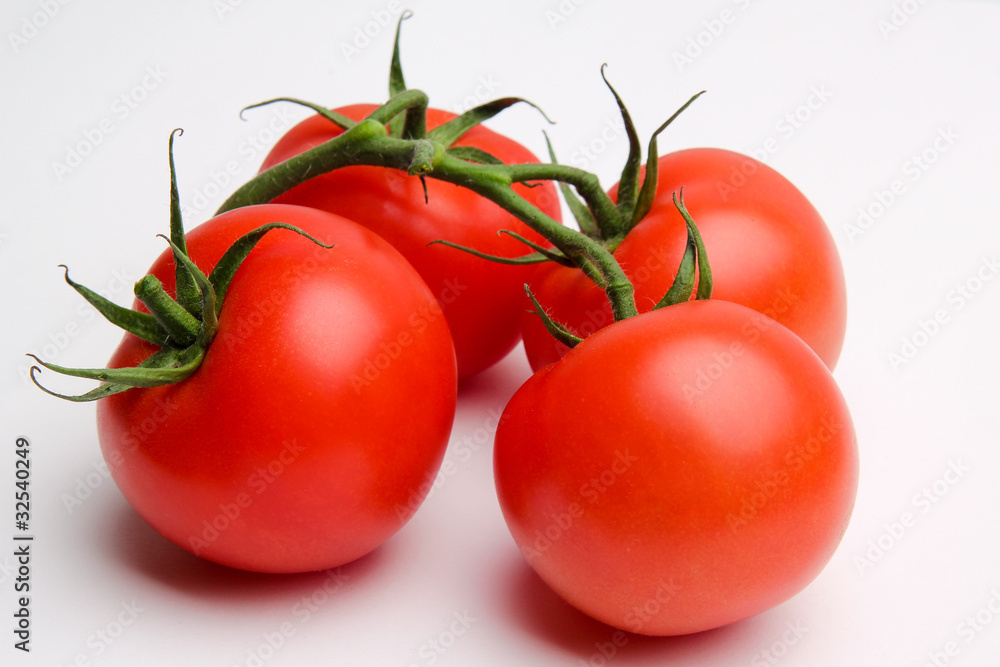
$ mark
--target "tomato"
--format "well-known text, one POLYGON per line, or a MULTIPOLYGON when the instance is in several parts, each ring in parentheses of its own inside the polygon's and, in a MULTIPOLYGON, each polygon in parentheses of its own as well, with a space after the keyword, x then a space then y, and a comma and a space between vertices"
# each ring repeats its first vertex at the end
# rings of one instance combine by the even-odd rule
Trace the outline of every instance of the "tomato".
MULTIPOLYGON (((659 181, 657 195, 650 211, 613 252, 634 285, 639 312, 649 311, 669 290, 685 247, 687 232, 685 222, 673 203, 672 195, 683 187, 685 203, 703 236, 713 274, 715 299, 739 303, 774 318, 797 334, 833 369, 839 357, 846 330, 846 294, 842 267, 832 235, 815 208, 794 185, 773 169, 749 157, 728 150, 700 148, 671 153, 658 160, 659 181)), ((613 321, 604 293, 579 271, 556 265, 544 266, 531 281, 533 292, 551 316, 582 338, 613 321)), ((549 336, 536 315, 526 315, 522 327, 526 351, 534 371, 560 358, 569 349, 549 336)))
MULTIPOLYGON (((264 224, 278 221, 294 225, 335 247, 327 250, 292 232, 276 230, 264 237, 239 268, 224 300, 217 333, 195 375, 176 384, 148 389, 133 389, 98 401, 99 443, 112 475, 125 498, 148 523, 174 543, 204 558, 233 567, 262 572, 298 572, 330 568, 358 558, 382 544, 410 518, 442 460, 455 411, 457 382, 453 344, 436 300, 411 266, 386 241, 351 221, 308 208, 283 205, 263 205, 236 209, 196 227, 187 236, 189 255, 207 273, 238 237, 264 224)), ((110 367, 134 366, 157 348, 128 333, 111 358, 110 367)), ((164 252, 150 269, 172 294, 174 282, 173 256, 164 252)))
POLYGON ((837 547, 853 510, 858 478, 857 442, 846 403, 824 363, 795 334, 771 319, 738 304, 709 300, 683 303, 623 320, 592 334, 558 362, 541 370, 519 389, 505 409, 495 438, 494 461, 497 492, 505 520, 522 553, 541 578, 570 604, 594 618, 621 629, 649 635, 677 635, 714 628, 760 613, 790 598, 815 578, 837 547))
MULTIPOLYGON (((427 200, 420 180, 400 171, 378 167, 360 166, 339 169, 313 178, 278 197, 275 202, 303 205, 336 213, 364 225, 390 242, 412 263, 440 301, 454 339, 460 378, 472 376, 502 359, 520 340, 520 315, 523 308, 523 286, 532 269, 494 263, 442 245, 427 245, 432 241, 444 239, 488 254, 512 257, 530 253, 530 249, 506 236, 497 236, 500 229, 511 230, 542 244, 543 240, 521 222, 495 204, 462 187, 426 178, 427 200)), ((314 116, 293 127, 275 146, 262 164, 261 171, 341 134, 339 128, 320 116, 314 116)), ((468 131, 454 146, 475 146, 510 164, 537 162, 536 157, 521 145, 480 125, 468 131)), ((514 185, 514 190, 552 218, 560 220, 560 206, 553 183, 546 182, 536 186, 514 185)), ((373 105, 355 105, 334 110, 353 119, 361 119, 377 107, 373 105)), ((429 130, 455 117, 447 111, 427 109, 427 124, 429 130)))

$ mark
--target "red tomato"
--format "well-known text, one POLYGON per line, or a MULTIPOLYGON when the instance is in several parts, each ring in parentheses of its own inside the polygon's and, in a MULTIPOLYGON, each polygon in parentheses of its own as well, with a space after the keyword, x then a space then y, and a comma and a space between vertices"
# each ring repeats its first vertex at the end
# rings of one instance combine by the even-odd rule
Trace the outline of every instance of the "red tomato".
MULTIPOLYGON (((232 281, 221 312, 218 332, 196 374, 181 383, 150 389, 135 389, 100 400, 97 407, 100 443, 114 480, 130 505, 162 535, 199 556, 232 567, 265 572, 313 571, 337 566, 368 553, 394 534, 410 517, 442 460, 455 412, 457 380, 453 347, 444 319, 430 291, 409 264, 386 241, 351 221, 304 207, 265 205, 236 209, 198 226, 187 235, 189 255, 207 273, 239 236, 269 222, 293 224, 334 247, 328 250, 284 229, 270 232, 247 257, 232 281)), ((128 333, 111 359, 110 367, 134 366, 156 348, 128 333)), ((150 269, 172 294, 174 284, 172 256, 164 252, 150 269)))
POLYGON ((505 409, 495 439, 495 477, 501 509, 516 543, 540 577, 570 604, 597 619, 623 630, 650 635, 677 635, 714 628, 762 612, 793 596, 814 579, 834 552, 848 524, 857 489, 858 463, 855 434, 847 407, 826 365, 790 330, 743 306, 712 300, 683 303, 620 321, 587 338, 557 363, 544 368, 519 389, 505 409))
MULTIPOLYGON (((803 339, 833 370, 840 355, 846 328, 846 294, 842 267, 832 235, 814 207, 794 185, 773 169, 749 157, 728 150, 701 148, 675 152, 659 159, 658 194, 648 215, 629 234, 613 253, 634 284, 639 312, 649 311, 669 289, 686 245, 687 231, 684 220, 672 202, 672 195, 683 187, 685 203, 704 239, 713 275, 713 299, 737 302, 776 319, 803 339)), ((582 338, 613 321, 605 294, 578 270, 547 264, 531 282, 534 293, 552 316, 582 338)), ((536 315, 523 318, 523 335, 530 364, 535 371, 561 357, 568 349, 549 335, 536 315)))
MULTIPOLYGON (((454 338, 460 379, 476 374, 503 358, 520 340, 520 316, 523 309, 523 285, 530 274, 530 268, 496 264, 452 248, 427 243, 443 239, 493 255, 512 257, 530 253, 530 249, 506 236, 497 236, 498 229, 509 229, 542 244, 543 240, 517 219, 493 203, 464 188, 430 178, 426 179, 428 204, 420 180, 393 169, 363 166, 340 169, 311 179, 277 198, 276 202, 304 205, 342 215, 369 228, 390 242, 413 264, 440 302, 454 338)), ((314 115, 291 129, 277 144, 262 164, 262 171, 326 141, 342 132, 328 120, 314 115)), ((510 164, 537 162, 537 158, 519 144, 480 125, 467 132, 455 145, 477 147, 510 164)), ((553 183, 547 182, 532 188, 519 184, 513 189, 552 218, 560 220, 560 206, 553 183)), ((335 110, 353 119, 361 119, 375 109, 375 105, 354 105, 335 110)), ((447 111, 427 109, 427 124, 429 130, 455 117, 447 111)))

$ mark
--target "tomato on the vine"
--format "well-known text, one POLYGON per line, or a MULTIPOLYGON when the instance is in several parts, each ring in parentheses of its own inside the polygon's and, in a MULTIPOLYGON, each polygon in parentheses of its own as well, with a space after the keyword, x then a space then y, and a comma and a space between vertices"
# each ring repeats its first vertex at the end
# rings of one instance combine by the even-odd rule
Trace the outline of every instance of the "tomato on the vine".
MULTIPOLYGON (((497 231, 507 229, 539 243, 542 239, 510 213, 468 189, 433 179, 422 180, 393 169, 356 165, 324 173, 293 188, 273 201, 307 206, 335 213, 360 223, 386 239, 412 263, 440 302, 454 339, 460 378, 469 377, 489 367, 505 356, 520 340, 520 316, 523 303, 523 286, 532 269, 493 263, 431 241, 445 240, 492 255, 515 257, 525 254, 524 245, 497 231)), ((299 123, 281 138, 264 161, 261 172, 340 134, 343 130, 318 114, 299 123)), ((468 130, 454 145, 475 147, 510 165, 539 161, 522 145, 481 125, 468 130)), ((560 220, 560 205, 552 182, 535 185, 514 184, 514 190, 550 217, 560 220)), ((377 107, 367 103, 335 109, 338 114, 360 121, 377 107)), ((428 108, 425 116, 430 130, 456 117, 450 112, 428 108)))
POLYGON ((612 626, 644 635, 677 635, 713 628, 766 611, 797 593, 818 575, 837 547, 852 512, 858 481, 858 457, 855 435, 847 406, 827 367, 795 334, 771 319, 738 304, 711 300, 686 302, 618 321, 587 337, 559 361, 537 372, 509 401, 497 430, 494 453, 496 487, 504 517, 520 550, 541 578, 572 606, 612 626))
MULTIPOLYGON (((686 243, 686 225, 671 199, 682 187, 687 205, 699 228, 713 261, 714 298, 739 303, 778 321, 800 336, 833 370, 840 355, 846 328, 846 297, 843 270, 832 235, 815 208, 795 186, 771 167, 744 155, 723 149, 695 148, 672 153, 659 158, 657 194, 648 213, 615 248, 614 255, 635 286, 637 306, 641 312, 650 310, 670 287, 686 243)), ((554 319, 582 338, 613 322, 611 311, 603 292, 577 269, 551 265, 540 267, 531 281, 532 290, 554 319)), ((522 328, 526 351, 532 368, 537 370, 561 357, 569 349, 552 338, 534 315, 524 315, 522 328)), ((616 199, 617 185, 608 193, 616 199)))
MULTIPOLYGON (((230 283, 218 321, 218 330, 195 374, 175 384, 126 390, 98 401, 99 442, 114 480, 130 505, 161 534, 192 553, 225 565, 262 572, 293 572, 326 569, 355 559, 378 547, 409 519, 443 458, 456 406, 456 365, 450 335, 436 300, 411 266, 388 243, 360 225, 322 211, 287 205, 260 205, 233 210, 196 227, 187 236, 188 255, 207 274, 239 237, 269 222, 288 223, 335 247, 328 250, 288 231, 272 231, 250 252, 230 283)), ((111 359, 110 368, 134 367, 158 349, 128 332, 111 359)), ((166 251, 149 270, 172 295, 175 286, 173 256, 166 251)))

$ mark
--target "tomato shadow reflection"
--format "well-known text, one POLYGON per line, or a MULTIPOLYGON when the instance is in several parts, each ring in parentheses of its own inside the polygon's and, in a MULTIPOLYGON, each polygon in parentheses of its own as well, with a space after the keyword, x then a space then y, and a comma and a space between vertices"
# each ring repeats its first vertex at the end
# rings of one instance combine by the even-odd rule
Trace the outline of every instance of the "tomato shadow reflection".
POLYGON ((462 406, 478 410, 491 408, 502 409, 510 398, 525 381, 531 377, 532 373, 527 361, 522 345, 518 344, 515 348, 496 364, 475 375, 460 380, 458 384, 458 393, 459 401, 462 406))
POLYGON ((621 658, 623 664, 638 665, 689 664, 731 664, 746 657, 747 643, 753 644, 759 621, 752 618, 724 627, 693 634, 670 637, 654 637, 619 630, 591 618, 568 604, 547 586, 523 559, 517 557, 508 564, 506 577, 502 577, 506 612, 513 624, 525 633, 578 659, 580 664, 612 664, 621 658))
POLYGON ((151 527, 123 500, 106 525, 107 539, 100 540, 109 561, 152 583, 188 596, 228 606, 238 606, 248 603, 272 600, 297 599, 304 595, 310 595, 321 588, 329 589, 343 581, 350 581, 351 589, 391 559, 392 540, 368 555, 333 570, 291 574, 274 574, 251 572, 228 567, 200 558, 170 542, 151 527))

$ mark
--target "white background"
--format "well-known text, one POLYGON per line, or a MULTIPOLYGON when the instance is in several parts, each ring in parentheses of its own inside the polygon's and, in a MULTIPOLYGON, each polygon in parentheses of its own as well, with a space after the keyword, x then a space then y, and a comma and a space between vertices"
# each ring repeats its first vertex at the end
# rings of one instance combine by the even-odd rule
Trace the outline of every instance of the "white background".
MULTIPOLYGON (((188 227, 204 220, 238 184, 253 174, 278 130, 307 114, 288 106, 237 114, 247 104, 286 94, 335 105, 384 99, 397 3, 384 1, 54 2, 6 0, 0 13, 3 109, 0 115, 0 268, 3 291, 0 463, 0 663, 7 665, 558 665, 942 665, 995 665, 1000 654, 1000 415, 997 386, 1000 283, 995 266, 1000 240, 1000 3, 985 1, 705 2, 512 1, 480 3, 414 1, 402 38, 407 83, 428 92, 434 106, 456 110, 489 98, 516 94, 534 100, 558 123, 549 131, 561 160, 590 168, 611 186, 627 151, 612 99, 598 76, 602 61, 645 137, 695 91, 709 90, 660 140, 661 152, 705 144, 748 152, 776 146, 766 160, 800 187, 825 217, 841 250, 849 288, 849 335, 836 376, 853 410, 863 463, 856 513, 840 549, 821 576, 796 598, 754 619, 695 636, 657 639, 628 635, 615 647, 613 630, 566 607, 529 571, 505 529, 492 488, 491 441, 496 415, 529 371, 520 348, 496 368, 464 384, 448 455, 455 466, 404 530, 373 554, 342 568, 339 586, 322 575, 264 576, 233 571, 198 560, 160 538, 131 511, 110 480, 102 480, 92 405, 63 404, 24 382, 25 352, 34 351, 64 365, 102 365, 119 339, 63 282, 58 263, 70 264, 75 279, 129 303, 131 285, 160 251, 168 220, 167 136, 183 126, 176 157, 188 227), (14 441, 29 436, 32 446, 32 653, 12 649, 14 441), (102 126, 110 129, 68 173, 54 166, 102 126), (231 161, 239 173, 227 183, 219 175, 231 161), (858 224, 859 208, 873 212, 864 230, 858 224), (69 511, 65 498, 87 496, 69 511)), ((540 117, 528 108, 513 108, 489 124, 544 154, 540 117)))

